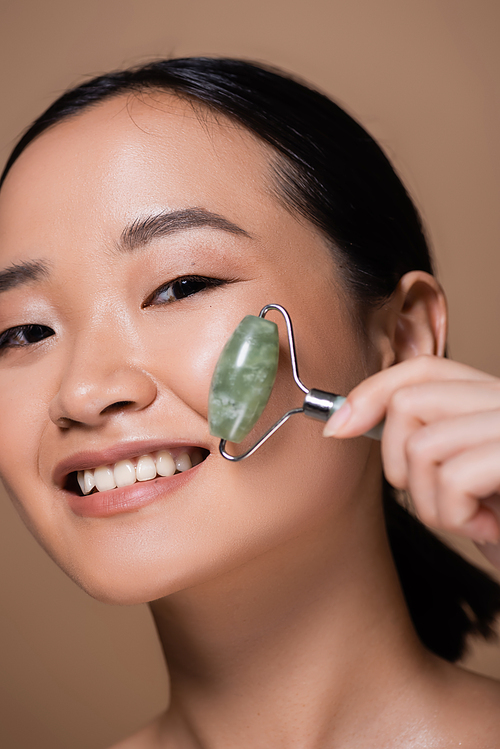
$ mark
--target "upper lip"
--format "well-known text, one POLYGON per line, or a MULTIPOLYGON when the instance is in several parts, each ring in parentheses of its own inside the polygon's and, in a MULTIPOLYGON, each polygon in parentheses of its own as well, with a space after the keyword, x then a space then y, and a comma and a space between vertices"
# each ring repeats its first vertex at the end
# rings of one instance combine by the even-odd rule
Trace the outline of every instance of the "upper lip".
POLYGON ((89 450, 81 451, 65 458, 56 465, 53 472, 53 482, 62 488, 68 475, 76 471, 95 468, 99 466, 113 464, 123 459, 130 458, 162 450, 194 446, 209 450, 208 446, 197 441, 178 440, 170 441, 163 439, 142 441, 138 440, 116 444, 105 449, 97 451, 89 450))

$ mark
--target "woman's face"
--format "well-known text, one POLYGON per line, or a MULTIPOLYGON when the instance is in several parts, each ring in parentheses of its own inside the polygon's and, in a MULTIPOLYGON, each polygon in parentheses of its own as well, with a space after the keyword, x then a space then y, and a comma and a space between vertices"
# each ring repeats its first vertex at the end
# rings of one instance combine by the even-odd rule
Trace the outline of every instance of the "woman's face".
MULTIPOLYGON (((0 474, 28 526, 55 561, 90 593, 103 600, 131 602, 151 600, 220 575, 289 540, 331 524, 339 533, 362 487, 374 483, 375 471, 367 468, 372 441, 364 439, 341 442, 322 439, 320 424, 295 416, 256 455, 236 465, 226 461, 218 454, 218 440, 207 431, 207 399, 211 376, 222 347, 243 316, 257 313, 268 302, 287 307, 294 323, 300 372, 306 385, 346 394, 373 366, 363 355, 332 257, 315 229, 286 210, 273 194, 269 151, 245 130, 166 95, 115 98, 45 132, 19 157, 0 194, 0 330, 6 332, 0 352, 0 474), (189 470, 83 496, 77 488, 76 472, 120 464, 125 473, 145 454, 144 476, 159 451, 207 458, 189 470)), ((266 413, 240 451, 287 409, 301 404, 301 394, 292 382, 283 325, 276 313, 282 348, 278 378, 266 413)))

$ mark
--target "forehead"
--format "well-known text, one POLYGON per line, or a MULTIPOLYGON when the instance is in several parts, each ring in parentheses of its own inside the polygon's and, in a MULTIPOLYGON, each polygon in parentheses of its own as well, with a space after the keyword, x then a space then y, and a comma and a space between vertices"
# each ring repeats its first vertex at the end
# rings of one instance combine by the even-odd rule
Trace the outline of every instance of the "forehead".
MULTIPOLYGON (((337 277, 338 269, 326 241, 318 230, 287 207, 276 195, 272 165, 276 156, 273 150, 244 128, 223 117, 164 93, 113 98, 51 128, 28 146, 13 167, 0 191, 0 268, 42 258, 72 271, 109 257, 106 249, 115 249, 125 229, 139 218, 193 208, 208 211, 243 229, 254 240, 237 251, 262 268, 286 269, 286 274, 303 273, 305 263, 330 282, 337 277)), ((206 253, 216 255, 215 247, 206 245, 206 253)))
POLYGON ((81 215, 85 220, 88 233, 103 232, 103 220, 125 222, 139 212, 157 208, 174 210, 188 205, 197 205, 228 216, 253 207, 254 216, 261 215, 271 208, 269 149, 243 128, 223 117, 169 95, 153 94, 118 96, 60 123, 40 136, 19 157, 0 192, 0 232, 34 226, 41 232, 49 217, 57 218, 57 225, 61 231, 81 215))

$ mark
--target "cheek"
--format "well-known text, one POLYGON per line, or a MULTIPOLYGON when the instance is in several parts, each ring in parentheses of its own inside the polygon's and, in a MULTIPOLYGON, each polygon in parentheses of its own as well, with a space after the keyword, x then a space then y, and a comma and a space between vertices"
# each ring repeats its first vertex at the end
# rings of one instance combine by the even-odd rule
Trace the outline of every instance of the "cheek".
POLYGON ((8 493, 25 524, 42 545, 46 546, 45 540, 51 537, 57 524, 57 503, 47 485, 41 475, 41 449, 48 429, 52 426, 48 414, 48 407, 56 385, 55 379, 58 368, 52 357, 46 356, 28 366, 19 366, 9 370, 0 370, 0 443, 2 447, 0 454, 0 474, 8 493))
POLYGON ((166 330, 160 330, 150 351, 150 370, 161 386, 166 387, 178 398, 191 409, 207 418, 208 398, 211 379, 220 353, 236 324, 232 316, 209 309, 202 315, 192 315, 189 319, 171 323, 166 330))
POLYGON ((36 463, 38 455, 38 446, 47 421, 47 391, 50 387, 48 380, 51 374, 40 367, 35 371, 29 367, 21 367, 7 373, 0 373, 0 442, 2 446, 0 458, 0 475, 5 476, 17 476, 32 472, 32 468, 36 463))
MULTIPOLYGON (((240 294, 223 305, 205 306, 202 312, 170 321, 168 327, 159 331, 150 358, 151 366, 158 380, 168 387, 185 404, 206 419, 210 384, 219 355, 230 336, 245 314, 256 314, 264 305, 277 296, 290 312, 295 331, 296 351, 300 377, 306 386, 318 388, 345 395, 365 376, 365 367, 356 333, 349 315, 329 288, 329 296, 323 291, 321 298, 327 301, 305 308, 294 298, 287 299, 283 292, 265 291, 247 298, 240 294)), ((259 422, 242 444, 239 453, 252 444, 266 429, 291 408, 301 407, 304 395, 293 380, 290 349, 284 321, 280 313, 273 311, 267 317, 277 322, 280 332, 280 351, 278 375, 269 402, 259 422)))
MULTIPOLYGON (((166 325, 157 327, 149 355, 150 370, 158 381, 192 409, 207 419, 209 388, 219 356, 228 340, 245 315, 249 314, 257 315, 262 307, 274 296, 261 290, 257 294, 240 285, 231 294, 227 294, 221 302, 218 298, 214 304, 205 303, 194 309, 182 314, 175 313, 170 316, 166 325)), ((286 359, 287 349, 284 353, 286 359)))

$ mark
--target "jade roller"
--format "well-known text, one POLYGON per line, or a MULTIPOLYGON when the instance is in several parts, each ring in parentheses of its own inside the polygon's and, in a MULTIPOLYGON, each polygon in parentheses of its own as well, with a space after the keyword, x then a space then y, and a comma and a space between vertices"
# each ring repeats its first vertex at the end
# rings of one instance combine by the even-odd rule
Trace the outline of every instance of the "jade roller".
MULTIPOLYGON (((221 438, 219 449, 222 456, 231 461, 240 461, 250 456, 265 442, 294 414, 302 413, 306 416, 324 422, 345 403, 346 397, 316 389, 308 389, 299 378, 291 319, 286 310, 279 304, 268 304, 260 311, 259 316, 248 315, 240 323, 226 344, 219 358, 212 379, 209 396, 208 415, 210 434, 221 438), (282 313, 286 324, 293 376, 295 383, 305 395, 302 407, 289 410, 246 452, 235 456, 226 451, 226 442, 239 443, 247 436, 261 415, 269 399, 277 373, 279 353, 279 337, 277 324, 264 318, 271 309, 282 313)), ((375 439, 380 439, 384 424, 380 424, 365 434, 375 439)))

